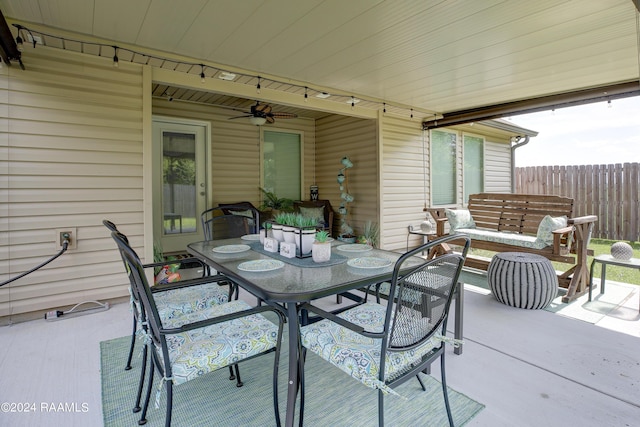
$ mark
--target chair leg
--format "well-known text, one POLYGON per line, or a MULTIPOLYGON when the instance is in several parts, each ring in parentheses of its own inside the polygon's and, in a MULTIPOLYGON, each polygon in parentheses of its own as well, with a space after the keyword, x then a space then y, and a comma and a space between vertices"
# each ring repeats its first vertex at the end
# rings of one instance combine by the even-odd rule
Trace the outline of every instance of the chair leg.
POLYGON ((243 382, 241 380, 240 373, 239 369, 238 364, 233 365, 233 366, 235 370, 236 382, 237 380, 236 385, 237 387, 241 387, 243 386, 243 382))
POLYGON ((454 427, 453 417, 452 416, 451 409, 448 396, 448 392, 446 383, 445 366, 445 358, 443 352, 440 357, 441 365, 441 382, 442 386, 445 405, 446 410, 450 427, 454 427))
POLYGON ((133 317, 133 327, 130 346, 127 362, 125 368, 125 370, 129 370, 131 369, 131 365, 132 357, 135 345, 137 328, 137 320, 135 316, 131 316, 133 317))
POLYGON ((165 422, 165 427, 170 427, 171 425, 172 411, 172 398, 173 384, 171 380, 167 380, 169 381, 166 381, 167 401, 166 415, 165 422))
POLYGON ((236 378, 235 374, 233 370, 233 366, 231 364, 229 367, 230 377, 229 375, 229 380, 234 381, 236 378))
POLYGON ((384 427, 384 395, 382 391, 378 389, 378 426, 380 427, 384 427))
POLYGON ((150 397, 153 384, 155 365, 155 363, 152 359, 149 370, 149 375, 145 400, 140 420, 138 422, 139 425, 143 425, 147 423, 146 415, 150 401, 150 397))
MULTIPOLYGON (((146 374, 146 370, 148 357, 148 348, 145 343, 143 350, 142 363, 139 382, 137 395, 135 405, 133 409, 134 414, 141 411, 140 403, 143 389, 144 385, 144 379, 146 374)), ((153 370, 153 366, 151 363, 151 367, 153 370)))
POLYGON ((424 384, 419 375, 416 375, 416 377, 421 386, 421 388, 424 390, 422 391, 426 391, 426 388, 424 384))
POLYGON ((299 353, 300 357, 298 363, 298 373, 300 392, 300 404, 299 423, 299 427, 303 427, 304 410, 305 400, 305 392, 304 369, 306 353, 306 348, 301 348, 303 349, 299 349, 299 353))
POLYGON ((280 348, 277 348, 274 357, 273 383, 273 400, 274 410, 276 422, 276 426, 279 427, 281 426, 281 422, 279 409, 278 388, 278 380, 279 362, 280 348))

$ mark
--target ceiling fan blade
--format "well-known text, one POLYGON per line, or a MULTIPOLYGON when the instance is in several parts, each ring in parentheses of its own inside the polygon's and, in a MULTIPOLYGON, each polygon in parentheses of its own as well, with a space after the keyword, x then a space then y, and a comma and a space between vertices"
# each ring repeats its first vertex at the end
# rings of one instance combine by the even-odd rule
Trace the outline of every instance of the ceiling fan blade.
POLYGON ((289 119, 296 118, 298 117, 297 114, 291 113, 277 112, 272 113, 268 114, 276 118, 289 119))
POLYGON ((272 108, 270 105, 266 104, 261 104, 257 103, 256 105, 252 106, 252 112, 259 112, 264 113, 266 114, 270 112, 272 108))
POLYGON ((265 116, 267 123, 271 124, 275 122, 275 118, 274 120, 273 115, 267 115, 265 116))

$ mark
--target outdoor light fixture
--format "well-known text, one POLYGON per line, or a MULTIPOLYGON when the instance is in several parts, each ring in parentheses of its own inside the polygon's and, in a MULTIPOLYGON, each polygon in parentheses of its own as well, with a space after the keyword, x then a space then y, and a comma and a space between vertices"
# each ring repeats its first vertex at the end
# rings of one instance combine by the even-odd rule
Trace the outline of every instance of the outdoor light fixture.
POLYGON ((260 126, 266 123, 266 118, 264 117, 250 117, 249 120, 251 124, 258 126, 260 126))

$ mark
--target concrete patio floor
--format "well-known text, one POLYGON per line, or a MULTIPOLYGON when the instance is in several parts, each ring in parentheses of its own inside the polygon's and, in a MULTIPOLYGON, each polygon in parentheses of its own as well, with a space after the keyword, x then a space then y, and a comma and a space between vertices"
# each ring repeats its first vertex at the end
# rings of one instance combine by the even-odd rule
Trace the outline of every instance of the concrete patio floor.
MULTIPOLYGON (((487 406, 467 425, 472 427, 527 426, 637 426, 640 421, 640 320, 637 292, 612 314, 593 324, 543 310, 523 310, 502 305, 484 289, 465 285, 464 339, 464 353, 458 357, 451 349, 446 353, 448 385, 487 406)), ((109 310, 55 321, 37 320, 0 327, 0 380, 0 426, 102 426, 99 342, 130 334, 131 320, 128 303, 113 304, 109 310), (5 402, 15 403, 14 408, 24 410, 24 404, 29 404, 31 413, 7 412, 5 402)), ((255 297, 243 294, 243 299, 255 304, 255 297)), ((416 420, 415 426, 429 426, 428 421, 416 420)), ((438 367, 434 365, 432 374, 439 376, 438 367)), ((334 300, 324 302, 330 309, 334 300)))

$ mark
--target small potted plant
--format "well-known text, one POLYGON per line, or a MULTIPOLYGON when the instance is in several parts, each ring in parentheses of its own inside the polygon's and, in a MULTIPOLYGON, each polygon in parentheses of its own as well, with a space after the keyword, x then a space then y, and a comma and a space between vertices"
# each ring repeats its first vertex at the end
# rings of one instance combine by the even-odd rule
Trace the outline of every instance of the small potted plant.
POLYGON ((281 212, 289 212, 293 210, 293 200, 288 198, 281 198, 277 196, 274 192, 267 190, 261 187, 259 187, 264 196, 263 204, 260 206, 260 210, 271 210, 271 216, 273 217, 277 216, 281 212))
POLYGON ((288 243, 295 243, 295 235, 296 219, 297 215, 293 213, 282 213, 278 215, 276 221, 282 225, 282 229, 284 241, 288 243))
POLYGON ((364 227, 363 234, 358 238, 358 243, 365 244, 369 245, 373 247, 377 247, 379 239, 379 231, 378 224, 371 221, 367 221, 364 227))
POLYGON ((329 261, 331 257, 331 243, 332 242, 328 241, 329 234, 326 230, 322 230, 315 233, 315 240, 312 246, 312 257, 313 261, 318 263, 325 262, 329 261))
POLYGON ((275 223, 272 224, 272 228, 273 238, 280 242, 284 242, 283 227, 287 219, 287 213, 282 212, 282 213, 277 214, 274 218, 275 223))
POLYGON ((316 231, 315 227, 317 222, 316 218, 306 217, 302 215, 296 215, 296 219, 295 240, 297 248, 302 256, 309 254, 312 250, 312 245, 315 239, 316 231))

